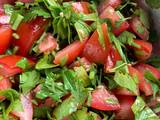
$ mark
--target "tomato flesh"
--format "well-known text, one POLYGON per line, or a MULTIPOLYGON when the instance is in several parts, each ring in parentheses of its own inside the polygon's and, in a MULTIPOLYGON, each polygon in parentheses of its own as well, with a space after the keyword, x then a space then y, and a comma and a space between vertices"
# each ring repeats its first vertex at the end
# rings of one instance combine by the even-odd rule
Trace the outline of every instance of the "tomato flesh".
POLYGON ((74 2, 73 4, 72 2, 72 7, 75 12, 80 13, 89 14, 90 12, 89 7, 89 3, 87 2, 74 2))
MULTIPOLYGON (((0 75, 2 75, 4 77, 9 77, 22 72, 24 70, 16 66, 16 63, 21 60, 23 60, 21 59, 25 57, 14 55, 6 55, 8 56, 1 57, 0 60, 0 65, 3 67, 0 67, 0 75)), ((30 66, 33 66, 34 64, 34 62, 30 60, 28 60, 30 66)))
POLYGON ((48 22, 48 21, 44 19, 41 17, 37 17, 37 18, 29 22, 22 22, 18 28, 16 32, 19 35, 20 39, 14 39, 13 41, 13 45, 18 47, 19 48, 17 52, 18 55, 27 56, 29 51, 30 51, 31 48, 35 41, 38 40, 38 39, 42 34, 43 33, 48 22))
POLYGON ((39 51, 40 53, 44 52, 48 52, 54 50, 57 46, 57 42, 55 38, 50 34, 48 34, 42 42, 38 45, 39 51))
POLYGON ((77 57, 78 57, 83 50, 85 42, 86 41, 82 42, 80 41, 76 41, 74 42, 63 49, 61 51, 57 52, 57 53, 53 62, 56 64, 61 64, 61 62, 65 59, 66 59, 65 64, 69 64, 73 62, 76 58, 77 57))
POLYGON ((111 69, 115 67, 113 66, 115 66, 117 61, 121 60, 121 57, 117 49, 112 46, 107 55, 107 57, 104 67, 106 74, 108 71, 109 73, 111 69))
POLYGON ((89 71, 91 67, 91 62, 89 61, 84 57, 83 57, 81 58, 79 59, 81 60, 76 61, 70 65, 70 68, 79 67, 82 65, 85 69, 87 71, 89 71))
POLYGON ((127 21, 123 21, 123 22, 119 24, 121 25, 116 25, 116 22, 120 22, 119 21, 121 18, 120 17, 116 12, 113 7, 110 6, 108 7, 102 12, 101 12, 99 17, 103 19, 105 19, 106 18, 111 20, 111 23, 113 27, 113 31, 112 32, 117 36, 121 34, 121 33, 129 28, 129 25, 127 21))
POLYGON ((98 110, 108 111, 106 110, 116 110, 120 109, 120 105, 117 99, 113 94, 109 93, 104 86, 99 86, 92 92, 91 107, 98 110), (108 102, 108 100, 115 101, 112 103, 108 102))
MULTIPOLYGON (((145 71, 150 71, 153 75, 155 78, 160 79, 160 71, 157 69, 151 66, 146 64, 141 63, 135 66, 143 75, 144 76, 145 75, 145 71)), ((139 86, 140 90, 145 93, 146 96, 153 95, 153 91, 150 83, 148 82, 147 81, 143 76, 143 79, 140 81, 139 86)))
POLYGON ((98 32, 96 31, 93 33, 87 42, 84 47, 84 49, 82 53, 82 56, 86 58, 90 61, 96 63, 104 64, 107 57, 107 54, 111 46, 111 44, 109 40, 107 26, 108 25, 104 23, 103 25, 102 23, 102 28, 104 40, 105 42, 106 48, 103 48, 101 44, 99 43, 99 39, 98 32))
POLYGON ((0 54, 4 54, 8 48, 11 42, 12 34, 12 30, 10 26, 8 25, 0 25, 0 54))
POLYGON ((151 43, 147 42, 148 41, 138 40, 137 39, 133 41, 141 47, 139 48, 137 48, 133 47, 134 53, 136 58, 141 61, 147 60, 151 55, 152 51, 153 48, 151 43))
POLYGON ((149 36, 149 32, 146 27, 141 23, 143 22, 141 22, 139 17, 136 17, 132 18, 132 20, 130 22, 131 27, 134 32, 135 33, 143 40, 148 40, 149 36))
POLYGON ((114 8, 117 8, 121 3, 123 1, 119 0, 103 0, 98 7, 98 10, 100 14, 104 9, 105 11, 105 7, 106 9, 109 5, 110 6, 114 8))
POLYGON ((134 97, 130 96, 117 96, 118 99, 120 103, 120 107, 121 105, 120 109, 115 112, 115 117, 116 115, 115 119, 118 120, 134 120, 134 113, 132 111, 131 107, 135 100, 134 97))

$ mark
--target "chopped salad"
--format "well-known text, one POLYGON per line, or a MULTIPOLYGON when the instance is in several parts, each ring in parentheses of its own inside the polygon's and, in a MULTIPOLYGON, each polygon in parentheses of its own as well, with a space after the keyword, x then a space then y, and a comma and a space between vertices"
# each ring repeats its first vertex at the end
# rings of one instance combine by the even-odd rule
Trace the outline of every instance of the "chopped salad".
MULTIPOLYGON (((157 40, 155 32, 151 30, 152 26, 149 23, 149 15, 133 0, 44 0, 1 0, 0 5, 0 120, 160 120, 160 66, 160 57, 154 56, 153 52, 154 48, 152 42, 157 40)), ((158 7, 159 2, 146 0, 152 7, 158 7)))

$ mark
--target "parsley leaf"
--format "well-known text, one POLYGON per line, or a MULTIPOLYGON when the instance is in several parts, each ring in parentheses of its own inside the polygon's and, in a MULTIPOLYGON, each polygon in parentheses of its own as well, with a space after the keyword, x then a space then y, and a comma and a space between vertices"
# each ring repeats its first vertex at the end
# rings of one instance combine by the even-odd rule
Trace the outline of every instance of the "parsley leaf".
POLYGON ((143 99, 139 96, 138 96, 131 108, 132 108, 132 112, 133 111, 135 116, 135 120, 159 120, 159 117, 148 107, 146 105, 143 99))
POLYGON ((132 40, 137 37, 133 34, 127 31, 124 31, 124 32, 119 35, 121 36, 118 36, 119 41, 123 44, 133 46, 137 48, 141 47, 132 40))
POLYGON ((20 86, 19 86, 22 90, 23 93, 26 94, 31 90, 38 84, 39 84, 40 80, 40 76, 39 72, 38 72, 34 70, 26 72, 25 72, 20 75, 20 86))
POLYGON ((82 41, 90 35, 91 31, 91 29, 89 25, 88 25, 84 22, 80 20, 78 21, 74 24, 74 25, 77 32, 80 40, 82 41))
POLYGON ((153 96, 154 98, 159 91, 160 81, 156 78, 154 76, 151 72, 147 70, 147 72, 146 70, 144 75, 146 79, 147 80, 149 80, 147 81, 151 84, 153 91, 153 96))
POLYGON ((56 65, 51 63, 52 59, 51 60, 52 56, 51 58, 50 56, 46 54, 45 56, 44 54, 44 57, 40 59, 37 63, 35 67, 37 70, 41 70, 44 69, 57 67, 59 65, 56 65))
POLYGON ((40 86, 41 86, 41 89, 36 95, 37 98, 44 99, 48 97, 50 97, 54 100, 56 101, 60 101, 60 98, 65 95, 67 94, 67 92, 64 88, 64 87, 63 83, 59 82, 55 82, 60 78, 60 75, 58 74, 53 73, 51 70, 46 70, 45 72, 46 76, 46 80, 45 78, 44 84, 43 82, 40 86))
POLYGON ((61 120, 65 117, 73 113, 74 112, 76 112, 78 108, 79 104, 76 99, 72 96, 70 96, 70 97, 66 99, 54 109, 53 114, 53 120, 61 120))
POLYGON ((8 107, 7 107, 3 114, 5 115, 3 116, 5 120, 7 119, 10 112, 14 110, 21 111, 23 110, 22 105, 20 99, 20 95, 16 90, 10 89, 6 89, 8 90, 1 90, 0 92, 0 96, 5 96, 8 101, 9 99, 10 103, 8 107))
POLYGON ((29 64, 29 62, 26 58, 22 58, 21 60, 16 63, 16 66, 21 68, 24 69, 28 68, 29 64))
POLYGON ((129 74, 129 72, 128 74, 125 70, 125 72, 121 70, 119 70, 115 72, 114 81, 120 86, 126 88, 132 92, 136 95, 138 95, 137 84, 137 77, 132 78, 129 74))
POLYGON ((83 83, 79 80, 77 79, 76 74, 74 71, 66 69, 65 68, 62 72, 63 82, 64 80, 64 86, 66 90, 71 91, 71 92, 74 97, 78 102, 83 103, 85 101, 88 94, 88 91, 84 88, 83 83))

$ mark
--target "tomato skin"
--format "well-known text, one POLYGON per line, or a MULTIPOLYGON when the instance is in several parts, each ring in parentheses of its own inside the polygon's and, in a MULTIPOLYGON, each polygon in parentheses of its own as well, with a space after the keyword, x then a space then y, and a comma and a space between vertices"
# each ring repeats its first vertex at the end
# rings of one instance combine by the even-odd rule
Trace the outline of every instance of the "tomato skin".
POLYGON ((75 12, 80 13, 89 14, 90 13, 89 4, 88 2, 75 2, 73 3, 72 4, 72 8, 75 12))
MULTIPOLYGON (((4 79, 0 80, 0 91, 3 90, 4 90, 8 89, 12 87, 12 85, 9 79, 7 78, 2 78, 4 79)), ((0 96, 0 101, 4 99, 6 98, 4 96, 0 96)))
POLYGON ((54 50, 57 46, 57 42, 55 38, 50 34, 48 34, 44 39, 38 46, 39 50, 40 53, 44 52, 48 52, 54 50))
POLYGON ((131 27, 134 32, 143 40, 148 40, 149 36, 149 32, 146 27, 141 23, 143 22, 141 22, 139 17, 133 17, 130 22, 131 27), (138 27, 141 27, 141 29, 144 29, 144 33, 142 33, 138 32, 137 28, 138 30, 138 27))
POLYGON ((106 61, 105 62, 104 69, 107 74, 108 71, 109 73, 111 69, 115 67, 113 66, 115 66, 117 61, 121 60, 121 57, 117 49, 112 46, 107 55, 106 61))
POLYGON ((146 72, 147 70, 151 72, 155 78, 160 79, 160 71, 156 68, 150 65, 142 63, 141 63, 137 65, 136 64, 136 68, 144 74, 145 74, 145 70, 146 72))
POLYGON ((103 23, 105 24, 102 24, 103 37, 104 37, 106 48, 104 49, 99 42, 98 37, 99 39, 98 34, 98 32, 96 31, 94 32, 86 43, 84 47, 84 49, 82 53, 82 57, 85 57, 86 58, 91 62, 103 64, 105 63, 105 60, 107 56, 107 54, 111 46, 111 44, 109 40, 107 26, 107 24, 103 23))
POLYGON ((103 19, 105 19, 106 18, 111 20, 111 23, 113 27, 113 31, 112 32, 117 36, 121 34, 121 33, 129 28, 129 23, 126 21, 125 21, 120 24, 121 25, 117 27, 116 25, 116 21, 119 21, 121 18, 120 17, 116 12, 113 7, 109 6, 106 8, 105 9, 105 10, 100 13, 99 17, 103 19))
POLYGON ((146 97, 147 96, 153 95, 153 91, 150 83, 146 81, 145 77, 144 76, 146 70, 150 71, 154 76, 155 78, 160 79, 160 71, 157 69, 151 66, 146 64, 140 63, 141 64, 137 64, 135 67, 143 74, 143 79, 140 81, 139 86, 140 90, 145 93, 146 97))
POLYGON ((118 120, 134 120, 134 113, 132 111, 131 107, 135 100, 135 98, 131 96, 117 96, 118 99, 120 103, 121 108, 120 106, 120 110, 117 110, 115 113, 115 117, 116 115, 115 119, 118 120))
POLYGON ((20 39, 16 40, 18 39, 14 39, 13 41, 13 45, 15 46, 18 46, 19 48, 17 53, 18 55, 27 56, 28 53, 33 44, 41 35, 44 31, 45 30, 45 26, 46 26, 48 22, 47 20, 42 18, 43 17, 39 17, 35 18, 36 19, 29 21, 31 22, 22 22, 18 28, 16 32, 19 35, 20 39))
POLYGON ((80 42, 82 41, 76 41, 74 42, 63 49, 61 51, 57 52, 56 56, 55 54, 55 58, 53 62, 53 63, 58 64, 62 63, 61 62, 64 58, 65 56, 67 60, 65 64, 69 64, 73 62, 74 61, 76 57, 78 57, 83 50, 85 42, 86 41, 80 42))
POLYGON ((98 9, 99 13, 100 13, 106 9, 104 8, 108 8, 106 7, 110 6, 114 8, 116 8, 123 2, 120 0, 103 0, 98 7, 98 9))
POLYGON ((101 85, 102 86, 99 86, 92 92, 91 97, 92 95, 91 102, 91 107, 98 110, 104 110, 102 111, 112 110, 116 110, 120 109, 120 105, 116 97, 108 91, 107 90, 105 87, 101 85), (114 104, 110 103, 106 103, 108 102, 105 100, 110 99, 111 99, 115 101, 117 101, 117 103, 112 103, 114 104))
POLYGON ((134 40, 134 42, 140 46, 140 48, 137 48, 133 47, 134 53, 137 59, 141 61, 145 61, 146 60, 151 56, 152 51, 153 47, 152 49, 152 44, 148 42, 141 40, 136 40, 138 39, 134 40))
MULTIPOLYGON (((6 55, 8 56, 1 57, 0 60, 0 65, 2 65, 2 67, 0 67, 0 75, 4 77, 9 77, 22 72, 24 70, 16 66, 16 63, 22 59, 23 58, 25 57, 14 55, 6 55)), ((27 61, 29 61, 29 65, 32 66, 34 65, 34 62, 30 60, 27 61)))
POLYGON ((14 0, 0 0, 0 7, 3 7, 4 4, 12 4, 16 1, 14 0))
POLYGON ((4 54, 9 46, 11 42, 12 34, 12 30, 10 26, 8 25, 0 25, 0 54, 4 54))

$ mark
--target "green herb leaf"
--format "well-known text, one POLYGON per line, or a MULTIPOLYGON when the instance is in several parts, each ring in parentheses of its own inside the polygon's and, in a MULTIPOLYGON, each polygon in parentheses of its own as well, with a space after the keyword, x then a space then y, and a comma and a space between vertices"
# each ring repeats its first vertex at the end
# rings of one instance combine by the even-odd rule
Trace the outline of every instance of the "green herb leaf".
POLYGON ((147 70, 147 72, 146 70, 144 75, 146 79, 147 80, 149 80, 147 81, 151 84, 153 91, 153 96, 154 98, 159 91, 160 81, 156 78, 155 77, 151 72, 147 70))
POLYGON ((90 80, 88 75, 87 72, 84 67, 80 66, 81 67, 76 67, 74 68, 76 76, 76 78, 82 82, 83 83, 83 87, 84 85, 85 87, 89 85, 90 84, 90 80))
POLYGON ((97 120, 98 116, 96 113, 92 112, 88 112, 87 109, 88 108, 84 108, 81 110, 79 110, 69 116, 69 120, 97 120))
POLYGON ((148 30, 150 26, 149 23, 149 19, 147 13, 142 9, 139 10, 140 14, 140 19, 144 26, 145 26, 148 30))
POLYGON ((1 90, 0 92, 0 96, 5 96, 7 100, 11 101, 10 102, 9 106, 8 106, 4 112, 5 112, 4 115, 4 119, 7 119, 10 112, 16 109, 18 111, 22 111, 23 110, 22 105, 20 99, 20 95, 16 90, 10 89, 6 89, 8 90, 1 90))
POLYGON ((99 40, 98 38, 99 42, 104 49, 106 48, 104 37, 101 24, 98 18, 96 22, 97 24, 97 30, 99 38, 99 40))
POLYGON ((52 68, 59 66, 51 63, 49 55, 44 55, 44 57, 39 60, 36 65, 35 67, 38 71, 39 70, 45 69, 52 68))
POLYGON ((29 62, 26 58, 22 58, 21 60, 16 63, 16 66, 21 68, 24 69, 28 68, 29 66, 29 62))
POLYGON ((24 18, 22 15, 17 12, 13 12, 11 16, 10 23, 12 25, 12 29, 15 30, 17 30, 18 27, 24 18))
POLYGON ((39 118, 43 119, 47 118, 47 114, 51 112, 53 110, 51 108, 44 106, 46 107, 35 107, 34 109, 34 113, 33 111, 34 115, 33 113, 34 118, 39 118))
POLYGON ((77 21, 74 25, 77 32, 80 40, 82 41, 86 38, 89 37, 91 30, 90 26, 88 25, 84 22, 79 20, 80 21, 77 21))
POLYGON ((63 83, 59 82, 55 82, 60 78, 60 75, 58 74, 53 73, 51 70, 46 70, 46 72, 45 70, 46 78, 44 82, 45 83, 43 83, 40 85, 41 89, 36 95, 37 98, 44 99, 48 97, 50 97, 54 100, 56 101, 60 101, 61 97, 67 94, 67 92, 64 88, 64 87, 63 83))
POLYGON ((38 84, 39 84, 40 80, 40 76, 39 72, 38 72, 34 70, 26 72, 25 72, 20 75, 20 86, 19 86, 22 90, 23 93, 26 94, 31 90, 38 84))
POLYGON ((63 82, 64 80, 64 86, 66 90, 71 91, 71 92, 75 98, 78 102, 83 103, 85 101, 88 94, 88 91, 83 87, 83 83, 79 80, 78 80, 74 71, 65 69, 62 71, 63 82))
POLYGON ((136 100, 132 106, 132 108, 131 106, 133 113, 134 111, 135 119, 136 120, 159 120, 160 118, 148 107, 146 105, 143 99, 139 96, 138 96, 136 100))
POLYGON ((53 120, 61 120, 65 117, 71 114, 76 111, 77 111, 79 104, 76 99, 72 96, 70 97, 65 100, 54 109, 53 114, 53 120))
POLYGON ((119 41, 123 44, 133 46, 137 48, 141 47, 132 40, 136 38, 136 36, 135 35, 127 31, 124 31, 123 34, 122 32, 120 36, 118 36, 119 41))
POLYGON ((126 64, 127 62, 127 60, 125 54, 124 54, 122 49, 122 45, 118 39, 116 38, 114 34, 110 32, 109 35, 110 39, 114 44, 122 58, 122 59, 126 64))
POLYGON ((136 95, 138 95, 137 85, 137 81, 136 83, 137 80, 134 80, 138 78, 133 78, 128 74, 130 73, 120 71, 116 71, 114 78, 114 81, 120 86, 126 88, 132 92, 136 95))

